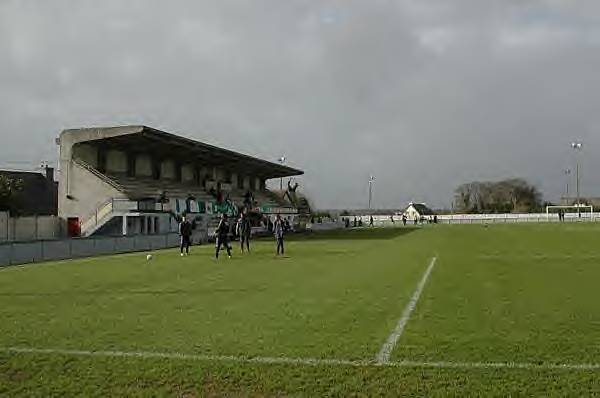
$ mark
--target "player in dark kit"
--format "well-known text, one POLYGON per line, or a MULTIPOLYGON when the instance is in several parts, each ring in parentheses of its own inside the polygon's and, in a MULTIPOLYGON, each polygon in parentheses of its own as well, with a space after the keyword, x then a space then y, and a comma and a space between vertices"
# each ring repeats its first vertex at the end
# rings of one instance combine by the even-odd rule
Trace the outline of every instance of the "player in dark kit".
POLYGON ((274 224, 274 235, 276 239, 277 247, 277 255, 281 254, 282 256, 284 253, 284 225, 282 220, 279 214, 278 214, 276 218, 276 220, 274 224))
POLYGON ((231 258, 231 248, 229 244, 229 238, 230 226, 227 220, 227 215, 222 213, 222 217, 216 230, 216 250, 215 255, 216 259, 218 259, 221 246, 223 246, 226 248, 229 258, 231 258))
POLYGON ((181 240, 180 244, 180 248, 181 256, 189 255, 189 248, 191 244, 192 224, 188 221, 184 215, 181 222, 179 226, 179 232, 181 240), (183 253, 185 248, 185 254, 183 253))
POLYGON ((239 237, 240 241, 241 248, 242 254, 244 251, 244 244, 246 244, 247 251, 249 254, 250 250, 249 244, 251 233, 251 226, 249 218, 242 212, 238 221, 237 226, 237 233, 239 237))

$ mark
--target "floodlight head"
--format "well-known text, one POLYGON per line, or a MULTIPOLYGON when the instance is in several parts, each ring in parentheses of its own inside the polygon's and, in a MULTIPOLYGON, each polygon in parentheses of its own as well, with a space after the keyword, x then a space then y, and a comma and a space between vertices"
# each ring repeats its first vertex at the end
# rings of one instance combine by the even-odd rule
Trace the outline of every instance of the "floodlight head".
POLYGON ((582 148, 582 143, 580 142, 573 142, 572 141, 571 146, 573 149, 578 149, 578 150, 582 148))
POLYGON ((280 161, 278 162, 284 163, 286 161, 286 157, 284 156, 280 157, 278 160, 280 161))

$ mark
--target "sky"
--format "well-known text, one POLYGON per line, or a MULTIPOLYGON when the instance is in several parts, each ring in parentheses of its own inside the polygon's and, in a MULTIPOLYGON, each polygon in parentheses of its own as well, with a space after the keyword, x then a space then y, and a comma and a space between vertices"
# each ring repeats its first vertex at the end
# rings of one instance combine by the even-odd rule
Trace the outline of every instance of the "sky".
POLYGON ((575 171, 567 178, 563 170, 574 170, 577 156, 581 165, 581 194, 600 196, 600 109, 600 0, 322 0, 168 0, 51 0, 0 0, 0 166, 17 168, 32 167, 57 158, 56 138, 63 128, 142 124, 270 160, 285 156, 288 164, 306 171, 299 184, 318 208, 366 208, 369 176, 373 174, 373 208, 399 208, 411 201, 449 208, 456 186, 469 181, 522 177, 537 185, 547 200, 557 200, 564 192, 568 178, 574 188, 575 171), (584 144, 579 154, 569 147, 576 139, 584 144))

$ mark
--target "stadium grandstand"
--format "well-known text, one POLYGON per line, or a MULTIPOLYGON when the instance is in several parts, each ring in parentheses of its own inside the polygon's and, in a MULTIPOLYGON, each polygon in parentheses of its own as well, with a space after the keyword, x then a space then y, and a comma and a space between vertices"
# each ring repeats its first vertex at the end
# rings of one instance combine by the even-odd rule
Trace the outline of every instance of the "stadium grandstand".
POLYGON ((266 182, 271 179, 303 175, 302 171, 144 126, 119 126, 115 127, 68 129, 62 132, 57 140, 60 150, 59 217, 67 221, 69 234, 73 236, 151 234, 176 232, 178 219, 185 214, 209 227, 223 213, 234 216, 244 209, 252 215, 256 225, 278 213, 292 219, 302 213, 302 209, 286 195, 268 190, 266 182))

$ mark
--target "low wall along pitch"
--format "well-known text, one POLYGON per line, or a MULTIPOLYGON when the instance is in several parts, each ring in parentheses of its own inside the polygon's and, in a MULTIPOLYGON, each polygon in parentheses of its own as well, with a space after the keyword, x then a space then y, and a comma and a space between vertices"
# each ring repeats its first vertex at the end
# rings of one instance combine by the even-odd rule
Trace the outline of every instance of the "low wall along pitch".
MULTIPOLYGON (((76 258, 141 251, 149 251, 175 247, 179 245, 179 235, 175 233, 170 234, 103 237, 98 237, 52 240, 43 240, 23 242, 12 242, 0 243, 0 266, 15 265, 76 258)), ((193 241, 196 243, 201 242, 206 242, 207 238, 206 234, 195 234, 193 241)))

